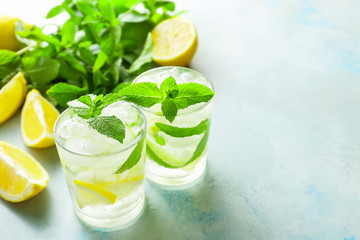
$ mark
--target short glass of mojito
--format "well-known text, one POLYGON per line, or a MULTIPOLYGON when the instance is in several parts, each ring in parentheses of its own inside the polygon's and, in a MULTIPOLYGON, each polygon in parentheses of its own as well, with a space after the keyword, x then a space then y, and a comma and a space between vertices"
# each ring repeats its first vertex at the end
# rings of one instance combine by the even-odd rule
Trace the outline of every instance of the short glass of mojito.
POLYGON ((125 227, 136 221, 142 213, 144 206, 144 171, 146 144, 146 119, 139 109, 132 104, 121 100, 111 104, 102 110, 100 117, 114 116, 122 121, 124 125, 125 135, 122 143, 100 133, 89 126, 88 120, 81 118, 70 108, 64 111, 57 120, 54 127, 54 137, 73 205, 74 212, 85 225, 95 230, 106 231, 114 231, 125 227))
MULTIPOLYGON (((147 158, 145 166, 146 177, 150 180, 161 185, 174 186, 188 186, 202 175, 206 167, 207 147, 212 109, 212 100, 205 102, 201 102, 179 110, 174 120, 171 122, 164 117, 161 104, 157 104, 149 108, 140 107, 147 119, 147 158)), ((172 75, 181 90, 180 85, 188 83, 197 83, 205 86, 212 90, 214 89, 210 81, 200 73, 191 69, 182 67, 160 67, 147 71, 140 75, 134 80, 133 85, 137 83, 148 82, 156 83, 159 88, 164 80, 172 75)), ((180 93, 177 98, 181 98, 180 93)))

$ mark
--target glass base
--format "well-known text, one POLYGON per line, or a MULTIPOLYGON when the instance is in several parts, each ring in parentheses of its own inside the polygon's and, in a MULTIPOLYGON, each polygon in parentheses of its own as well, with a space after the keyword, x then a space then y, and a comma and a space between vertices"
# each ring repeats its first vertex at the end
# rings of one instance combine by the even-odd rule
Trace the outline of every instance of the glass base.
POLYGON ((108 232, 114 231, 126 228, 133 224, 139 219, 143 212, 145 203, 145 198, 144 189, 145 188, 141 187, 141 192, 136 196, 137 200, 130 203, 121 203, 121 199, 119 202, 119 206, 124 206, 120 209, 119 208, 109 209, 113 214, 118 213, 119 217, 105 218, 106 217, 100 218, 95 218, 85 214, 83 210, 74 209, 74 213, 80 220, 84 225, 93 230, 99 231, 108 232))
POLYGON ((151 160, 147 158, 145 168, 145 177, 154 183, 161 185, 164 188, 168 187, 172 189, 183 189, 191 187, 198 183, 202 178, 201 178, 204 174, 206 167, 206 154, 200 158, 192 163, 182 168, 178 168, 172 169, 164 167, 151 160))

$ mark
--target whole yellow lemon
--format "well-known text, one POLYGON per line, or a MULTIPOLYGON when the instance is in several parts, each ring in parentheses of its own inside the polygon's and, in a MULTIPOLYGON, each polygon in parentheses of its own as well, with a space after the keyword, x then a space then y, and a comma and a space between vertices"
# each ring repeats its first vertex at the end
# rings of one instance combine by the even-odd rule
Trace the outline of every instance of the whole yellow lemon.
MULTIPOLYGON (((15 22, 21 19, 18 19, 20 18, 10 16, 0 15, 0 49, 5 49, 9 50, 16 51, 20 50, 23 46, 16 38, 15 33, 15 22)), ((25 27, 28 28, 32 25, 26 24, 24 23, 25 27)))

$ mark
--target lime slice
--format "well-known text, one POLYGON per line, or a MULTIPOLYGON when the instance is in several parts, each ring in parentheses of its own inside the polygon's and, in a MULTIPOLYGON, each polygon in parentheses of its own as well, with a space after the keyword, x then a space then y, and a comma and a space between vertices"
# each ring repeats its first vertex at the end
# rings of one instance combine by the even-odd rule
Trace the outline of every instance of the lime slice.
POLYGON ((147 147, 153 153, 152 155, 156 154, 158 160, 159 158, 166 164, 170 166, 167 166, 163 164, 160 163, 154 159, 153 158, 157 158, 154 156, 152 157, 150 154, 150 157, 152 159, 157 162, 161 165, 163 165, 167 167, 176 168, 183 167, 185 163, 186 165, 187 159, 183 158, 177 158, 172 154, 167 151, 166 150, 165 146, 161 146, 151 141, 147 141, 147 147))

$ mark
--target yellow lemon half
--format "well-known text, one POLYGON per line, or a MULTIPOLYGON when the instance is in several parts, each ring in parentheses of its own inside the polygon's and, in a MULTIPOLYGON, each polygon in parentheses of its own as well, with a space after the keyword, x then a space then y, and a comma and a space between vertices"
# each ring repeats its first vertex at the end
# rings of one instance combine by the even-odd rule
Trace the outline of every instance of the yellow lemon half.
POLYGON ((21 113, 21 132, 23 140, 27 146, 37 148, 43 148, 48 147, 54 145, 53 130, 54 125, 59 113, 57 109, 41 95, 39 91, 33 89, 27 94, 24 106, 21 113))
MULTIPOLYGON (((0 15, 0 49, 5 49, 13 51, 17 51, 21 49, 23 46, 17 39, 15 33, 15 25, 16 21, 20 20, 19 18, 10 16, 0 15)), ((26 28, 30 28, 31 26, 32 25, 26 24, 24 24, 26 28)))
POLYGON ((162 21, 152 30, 152 36, 154 47, 153 60, 160 65, 167 66, 187 66, 192 59, 196 51, 197 47, 197 35, 195 27, 192 21, 188 19, 180 17, 176 17, 162 21))
POLYGON ((26 200, 39 193, 46 187, 49 180, 49 176, 47 172, 35 159, 25 152, 18 148, 6 142, 0 141, 0 196, 6 200, 13 202, 18 202, 26 200))
POLYGON ((14 115, 14 114, 23 102, 24 98, 26 94, 26 81, 23 74, 19 72, 0 90, 0 124, 4 123, 6 121, 14 115))

